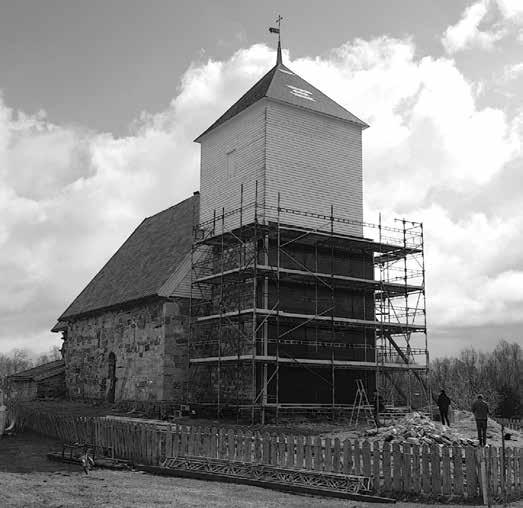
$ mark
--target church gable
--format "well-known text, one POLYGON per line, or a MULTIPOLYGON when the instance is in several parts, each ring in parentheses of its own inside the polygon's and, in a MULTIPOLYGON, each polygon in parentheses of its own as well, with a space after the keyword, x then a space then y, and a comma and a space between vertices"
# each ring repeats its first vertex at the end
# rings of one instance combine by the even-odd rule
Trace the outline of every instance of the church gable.
POLYGON ((367 124, 347 110, 281 63, 278 63, 266 74, 219 118, 194 141, 200 142, 204 136, 265 97, 279 102, 283 102, 291 105, 334 117, 357 125, 361 128, 368 128, 367 124))
POLYGON ((174 206, 144 220, 59 318, 59 320, 65 320, 83 314, 147 297, 158 295, 161 288, 180 267, 191 248, 193 220, 198 222, 199 196, 195 195, 174 206))

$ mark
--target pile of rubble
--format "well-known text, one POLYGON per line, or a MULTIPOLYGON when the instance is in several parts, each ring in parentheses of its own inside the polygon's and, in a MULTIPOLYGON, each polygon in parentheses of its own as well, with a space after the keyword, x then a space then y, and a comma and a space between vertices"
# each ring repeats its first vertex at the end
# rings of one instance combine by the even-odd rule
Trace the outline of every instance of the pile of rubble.
POLYGON ((395 443, 408 443, 416 445, 425 445, 438 444, 451 445, 455 443, 461 445, 477 445, 477 440, 469 438, 457 432, 450 427, 442 426, 441 424, 433 422, 429 417, 419 413, 415 412, 405 416, 390 426, 367 430, 364 436, 371 441, 376 440, 395 443))

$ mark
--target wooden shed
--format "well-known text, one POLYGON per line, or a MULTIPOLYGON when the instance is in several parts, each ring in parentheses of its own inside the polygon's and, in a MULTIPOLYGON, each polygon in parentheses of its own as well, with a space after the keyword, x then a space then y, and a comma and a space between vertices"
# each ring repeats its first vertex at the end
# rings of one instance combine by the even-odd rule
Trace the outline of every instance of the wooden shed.
POLYGON ((21 400, 33 400, 38 398, 51 397, 63 397, 65 393, 65 364, 63 360, 57 360, 33 368, 16 373, 8 377, 8 387, 11 397, 21 400))

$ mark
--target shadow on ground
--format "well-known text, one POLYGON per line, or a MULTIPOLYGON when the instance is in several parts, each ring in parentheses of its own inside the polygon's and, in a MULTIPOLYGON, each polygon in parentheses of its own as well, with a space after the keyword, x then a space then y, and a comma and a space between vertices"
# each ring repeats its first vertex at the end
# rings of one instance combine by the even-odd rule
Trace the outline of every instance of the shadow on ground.
POLYGON ((4 436, 0 437, 0 472, 24 473, 39 472, 80 472, 81 468, 77 465, 60 463, 49 461, 46 456, 50 451, 56 451, 61 450, 61 445, 58 441, 31 433, 23 433, 13 436, 4 436))

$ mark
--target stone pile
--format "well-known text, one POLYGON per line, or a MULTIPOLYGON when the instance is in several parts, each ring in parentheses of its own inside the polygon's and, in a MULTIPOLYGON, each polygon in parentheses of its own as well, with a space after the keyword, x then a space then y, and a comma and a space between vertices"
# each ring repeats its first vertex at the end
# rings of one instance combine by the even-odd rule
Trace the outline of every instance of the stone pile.
POLYGON ((392 425, 375 429, 370 429, 365 432, 365 437, 371 441, 377 440, 394 443, 401 443, 417 445, 430 445, 435 444, 450 445, 454 444, 463 445, 477 445, 477 440, 471 439, 461 434, 450 428, 434 422, 426 416, 417 412, 413 412, 398 420, 392 425))

